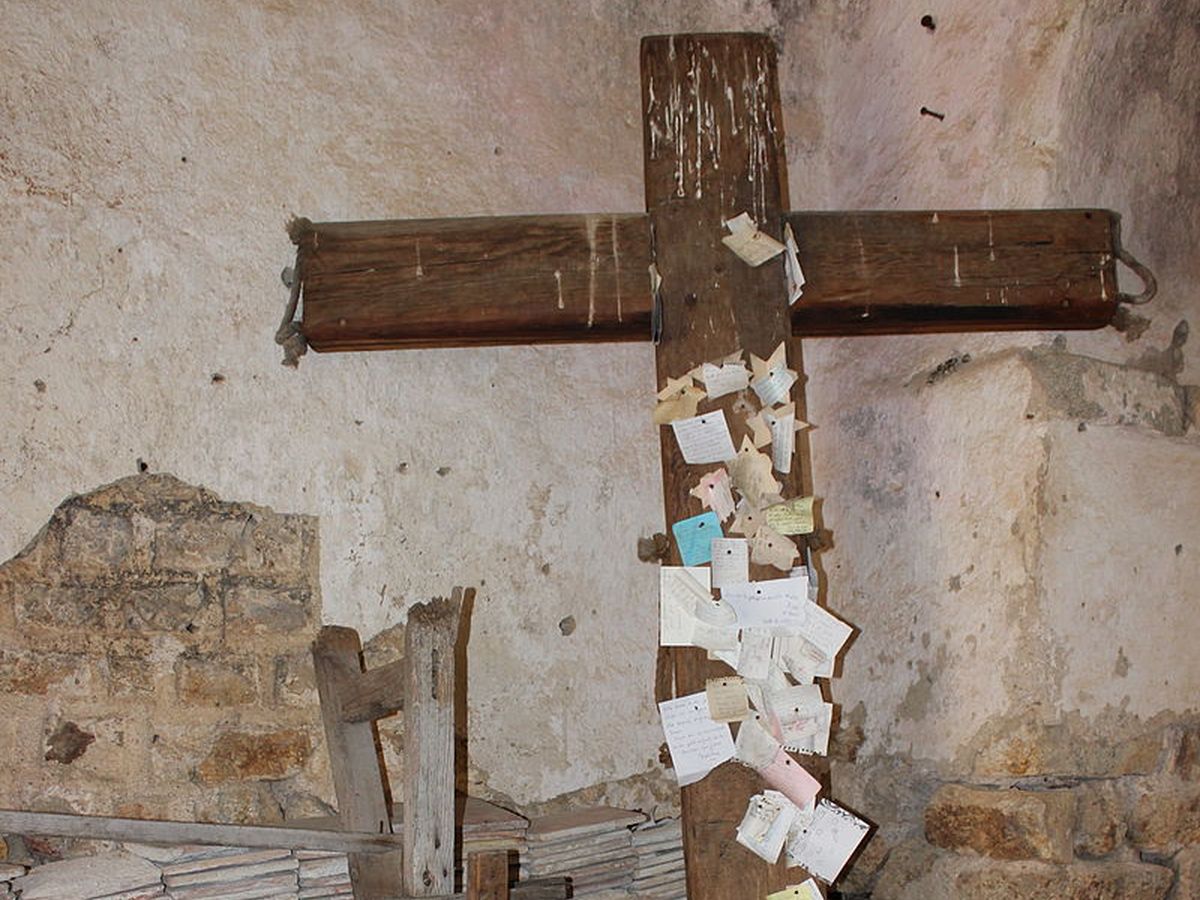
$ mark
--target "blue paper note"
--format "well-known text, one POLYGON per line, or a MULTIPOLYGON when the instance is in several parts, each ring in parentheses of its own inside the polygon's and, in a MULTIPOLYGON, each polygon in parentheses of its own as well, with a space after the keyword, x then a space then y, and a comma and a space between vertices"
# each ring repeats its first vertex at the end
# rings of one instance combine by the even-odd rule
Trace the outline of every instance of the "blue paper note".
POLYGON ((683 566, 696 566, 711 562, 711 540, 723 537, 720 520, 714 512, 710 511, 678 522, 671 527, 680 550, 683 566))

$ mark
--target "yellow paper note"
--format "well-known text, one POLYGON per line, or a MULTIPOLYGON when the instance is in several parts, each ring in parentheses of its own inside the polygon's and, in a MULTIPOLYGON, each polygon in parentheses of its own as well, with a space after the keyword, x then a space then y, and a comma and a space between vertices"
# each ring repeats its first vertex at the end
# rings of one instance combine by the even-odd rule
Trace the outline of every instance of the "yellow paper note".
POLYGON ((768 507, 764 513, 766 524, 780 534, 786 535, 807 534, 814 532, 813 506, 814 497, 803 497, 794 499, 768 507))
POLYGON ((810 878, 801 884, 791 885, 784 889, 766 896, 766 900, 822 900, 819 888, 814 880, 810 878))

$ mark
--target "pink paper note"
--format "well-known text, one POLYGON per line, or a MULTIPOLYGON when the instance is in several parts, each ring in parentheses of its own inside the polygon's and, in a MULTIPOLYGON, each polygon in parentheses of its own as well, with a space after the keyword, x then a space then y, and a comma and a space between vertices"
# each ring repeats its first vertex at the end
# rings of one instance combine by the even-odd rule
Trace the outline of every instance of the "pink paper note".
POLYGON ((767 766, 757 770, 771 787, 787 796, 793 803, 802 808, 809 806, 815 799, 820 790, 820 783, 781 747, 777 752, 774 760, 767 766))

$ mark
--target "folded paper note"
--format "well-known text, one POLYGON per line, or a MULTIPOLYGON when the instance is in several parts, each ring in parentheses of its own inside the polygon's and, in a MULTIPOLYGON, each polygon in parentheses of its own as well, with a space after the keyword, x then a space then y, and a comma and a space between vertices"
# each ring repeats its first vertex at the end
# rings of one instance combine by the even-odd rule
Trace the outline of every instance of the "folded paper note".
POLYGON ((823 900, 820 890, 816 882, 811 878, 799 884, 791 885, 774 893, 767 895, 766 900, 823 900))
POLYGON ((759 681, 765 680, 768 676, 772 661, 772 651, 773 637, 769 630, 756 628, 742 628, 737 663, 735 667, 737 672, 747 678, 759 681))
POLYGON ((678 419, 670 422, 685 462, 689 464, 701 464, 721 462, 732 459, 737 455, 723 410, 718 410, 689 418, 678 419))
POLYGON ((711 572, 709 568, 701 566, 691 567, 660 566, 660 645, 665 646, 690 646, 694 644, 693 612, 698 601, 706 601, 711 597, 710 582, 711 572))
POLYGON ((741 445, 734 458, 726 464, 734 488, 751 504, 757 506, 764 506, 779 499, 780 483, 773 478, 771 458, 755 448, 749 436, 744 436, 741 445))
POLYGON ((684 566, 699 566, 711 561, 711 541, 723 537, 720 520, 714 512, 707 512, 672 524, 672 531, 676 540, 684 566))
POLYGON ((736 841, 772 865, 777 861, 787 841, 798 810, 785 796, 778 792, 769 790, 751 797, 745 814, 736 831, 736 841))
POLYGON ((780 746, 772 763, 758 770, 766 782, 789 798, 796 805, 802 807, 810 804, 820 791, 820 782, 795 760, 780 746))
POLYGON ((717 766, 733 757, 734 747, 729 726, 712 720, 705 691, 658 703, 664 732, 678 783, 683 787, 701 779, 717 766))
POLYGON ((773 407, 787 402, 790 390, 798 378, 798 373, 788 368, 786 362, 786 345, 781 342, 771 356, 765 360, 753 354, 749 354, 752 371, 751 386, 765 407, 773 407))
POLYGON ((789 571, 799 552, 792 541, 772 528, 767 523, 759 527, 750 541, 751 559, 755 564, 772 566, 783 571, 789 571))
POLYGON ((789 306, 794 304, 801 296, 806 280, 800 264, 798 246, 790 223, 786 223, 784 227, 785 269, 787 277, 789 306))
POLYGON ((784 244, 759 230, 756 222, 744 211, 732 219, 726 221, 725 226, 731 233, 721 238, 722 242, 752 267, 757 267, 784 252, 784 244))
POLYGON ((694 374, 703 382, 709 399, 714 399, 746 389, 749 384, 750 372, 744 365, 740 350, 718 364, 704 362, 694 374))

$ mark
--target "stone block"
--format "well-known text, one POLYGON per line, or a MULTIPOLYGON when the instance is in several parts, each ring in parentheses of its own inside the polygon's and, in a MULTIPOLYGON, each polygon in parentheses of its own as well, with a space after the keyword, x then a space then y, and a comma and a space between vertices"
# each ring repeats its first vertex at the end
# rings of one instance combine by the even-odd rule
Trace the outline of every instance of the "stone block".
POLYGON ((1161 854, 1170 854, 1187 845, 1200 844, 1200 785, 1169 779, 1148 780, 1139 786, 1129 824, 1129 840, 1138 850, 1161 854))
POLYGON ((306 729, 293 728, 262 732, 227 732, 218 736, 208 754, 196 769, 196 777, 201 783, 210 785, 236 781, 257 780, 276 780, 294 775, 304 767, 312 753, 311 737, 306 729))
POLYGON ((65 585, 47 585, 33 583, 14 588, 14 609, 16 622, 20 625, 51 629, 84 629, 109 630, 117 624, 116 610, 111 587, 81 587, 65 585))
POLYGON ((1162 771, 1166 774, 1185 780, 1195 780, 1200 778, 1200 725, 1189 723, 1177 725, 1167 730, 1164 736, 1164 747, 1162 771))
MULTIPOLYGON (((230 587, 225 594, 226 624, 231 631, 278 635, 307 628, 315 619, 311 592, 305 588, 262 587, 254 584, 238 583, 230 587)), ((300 638, 307 643, 312 637, 306 633, 300 638)))
POLYGON ((161 674, 156 663, 150 654, 132 654, 110 653, 107 658, 107 682, 109 695, 113 697, 128 697, 153 694, 161 674))
POLYGON ((1174 856, 1173 863, 1176 873, 1176 882, 1173 900, 1191 900, 1191 898, 1200 898, 1200 846, 1194 846, 1183 849, 1174 856))
POLYGON ((124 627, 135 631, 170 633, 186 641, 207 632, 220 632, 223 617, 221 608, 201 582, 173 582, 160 585, 137 586, 125 590, 121 600, 124 627))
POLYGON ((186 653, 176 659, 174 668, 176 697, 183 703, 223 707, 237 706, 254 703, 259 697, 257 663, 250 657, 218 652, 214 653, 186 653))
POLYGON ((276 705, 303 707, 309 709, 316 709, 319 702, 317 695, 314 669, 310 652, 306 650, 290 654, 282 655, 276 658, 272 664, 273 676, 272 702, 276 705))
POLYGON ((110 576, 122 570, 134 547, 132 523, 123 516, 83 509, 75 509, 67 514, 61 545, 62 565, 67 573, 85 578, 110 576))
POLYGON ((1126 832, 1124 805, 1113 783, 1108 780, 1081 784, 1076 792, 1077 807, 1074 845, 1076 854, 1084 859, 1095 859, 1109 855, 1123 842, 1126 832))
POLYGON ((1072 857, 1071 837, 1075 811, 1075 799, 1068 791, 992 790, 949 784, 938 789, 925 812, 925 835, 932 845, 960 852, 972 852, 1004 860, 1035 859, 1068 863, 1072 857))
POLYGON ((283 811, 269 784, 258 782, 224 784, 198 798, 194 806, 194 815, 198 820, 240 824, 281 824, 284 820, 283 811))
POLYGON ((308 552, 315 547, 315 520, 301 516, 285 516, 260 511, 250 514, 251 521, 236 544, 229 567, 231 574, 270 578, 277 581, 298 582, 310 579, 308 552))
POLYGON ((1019 863, 991 866, 959 875, 955 880, 956 897, 978 900, 1011 900, 1014 896, 1027 900, 1165 900, 1172 885, 1172 871, 1162 866, 1124 862, 1094 862, 1058 867, 1040 863, 1019 863))
POLYGON ((89 691, 95 678, 87 657, 77 654, 34 652, 29 651, 0 649, 0 692, 20 694, 46 695, 52 688, 60 695, 76 695, 89 691))
POLYGON ((1039 861, 1001 861, 955 854, 935 854, 910 850, 890 858, 871 896, 873 900, 1011 900, 1018 897, 1022 900, 1165 900, 1171 890, 1172 871, 1164 866, 1125 861, 1103 862, 1077 862, 1063 866, 1039 861))
POLYGON ((154 538, 154 567, 160 571, 201 575, 217 572, 229 566, 244 524, 240 521, 206 516, 195 520, 181 519, 157 525, 154 538))

